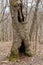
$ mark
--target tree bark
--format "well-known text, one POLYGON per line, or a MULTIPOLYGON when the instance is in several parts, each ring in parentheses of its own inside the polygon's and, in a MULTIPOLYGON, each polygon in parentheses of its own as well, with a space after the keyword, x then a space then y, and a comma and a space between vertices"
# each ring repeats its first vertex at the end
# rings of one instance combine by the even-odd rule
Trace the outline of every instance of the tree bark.
MULTIPOLYGON (((18 31, 17 26, 14 25, 18 25, 16 24, 19 21, 19 22, 24 22, 24 20, 21 19, 24 18, 23 12, 22 12, 22 7, 20 7, 20 3, 17 3, 17 0, 15 1, 15 0, 10 0, 10 11, 11 11, 11 16, 12 16, 12 26, 13 26, 13 45, 12 45, 11 53, 13 49, 13 53, 16 50, 14 49, 14 43, 16 42, 14 40, 15 39, 15 35, 17 36, 18 34, 14 34, 14 32, 16 32, 17 31, 19 33, 19 31, 18 31), (17 14, 19 14, 19 18, 20 20, 18 20, 18 18, 17 18, 17 14), (16 29, 16 31, 14 31, 14 29, 16 29), (16 21, 14 22, 14 21, 16 21)), ((31 29, 30 29, 30 34, 28 34, 26 33, 28 31, 28 28, 27 27, 29 26, 27 25, 27 27, 25 26, 27 28, 26 30, 27 30, 25 33, 26 33, 27 36, 28 38, 28 35, 30 36, 30 38, 28 39, 28 41, 26 42, 26 44, 29 43, 29 50, 31 49, 31 45, 30 45, 29 40, 31 41, 31 38, 33 38, 31 37, 34 29, 34 27, 36 23, 36 41, 37 41, 37 21, 36 20, 37 20, 38 3, 39 4, 40 0, 37 0, 37 2, 36 2, 35 12, 34 12, 33 21, 31 26, 31 29)), ((18 54, 18 51, 17 51, 17 54, 18 54)), ((20 34, 19 35, 21 37, 20 34)), ((27 38, 26 39, 27 40, 27 38)), ((27 47, 28 48, 28 46, 27 47)), ((16 49, 17 49, 17 48, 16 49)), ((16 53, 16 52, 15 53, 16 53)))

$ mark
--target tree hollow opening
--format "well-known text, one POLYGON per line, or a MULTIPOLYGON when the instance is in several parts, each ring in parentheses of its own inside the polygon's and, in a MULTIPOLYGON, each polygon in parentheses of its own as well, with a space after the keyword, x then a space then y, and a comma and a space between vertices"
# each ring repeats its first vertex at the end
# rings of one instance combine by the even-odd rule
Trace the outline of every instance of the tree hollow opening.
POLYGON ((21 45, 19 49, 19 53, 20 55, 25 54, 25 47, 24 40, 22 40, 21 45))

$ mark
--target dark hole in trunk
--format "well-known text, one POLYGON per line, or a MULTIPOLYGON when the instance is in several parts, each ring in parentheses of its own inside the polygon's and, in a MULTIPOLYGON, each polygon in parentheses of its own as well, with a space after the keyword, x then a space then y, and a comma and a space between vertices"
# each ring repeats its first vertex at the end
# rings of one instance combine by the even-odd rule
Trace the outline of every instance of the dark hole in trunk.
POLYGON ((25 48, 24 41, 22 39, 21 45, 19 49, 19 54, 22 54, 20 55, 25 54, 25 48))

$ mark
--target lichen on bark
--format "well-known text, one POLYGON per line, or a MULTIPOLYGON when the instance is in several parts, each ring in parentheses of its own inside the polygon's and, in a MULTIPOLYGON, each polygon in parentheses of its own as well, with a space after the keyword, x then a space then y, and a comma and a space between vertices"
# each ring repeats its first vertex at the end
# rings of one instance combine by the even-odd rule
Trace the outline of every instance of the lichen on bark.
POLYGON ((13 6, 17 6, 18 4, 18 0, 13 0, 11 4, 13 6))

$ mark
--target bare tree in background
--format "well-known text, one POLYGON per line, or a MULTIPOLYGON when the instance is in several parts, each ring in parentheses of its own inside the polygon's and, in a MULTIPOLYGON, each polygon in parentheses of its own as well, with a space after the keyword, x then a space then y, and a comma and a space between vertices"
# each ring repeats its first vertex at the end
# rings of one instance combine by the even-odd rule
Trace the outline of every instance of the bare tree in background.
POLYGON ((36 42, 33 44, 35 44, 34 48, 36 53, 37 49, 37 41, 38 32, 37 34, 38 30, 38 25, 37 16, 38 8, 40 1, 41 0, 37 0, 34 13, 33 20, 31 21, 33 21, 31 26, 29 35, 30 37, 30 42, 32 39, 32 35, 34 34, 32 34, 35 29, 36 34, 35 32, 35 40, 36 42))
POLYGON ((8 0, 1 0, 0 3, 0 27, 1 25, 0 30, 1 28, 0 33, 0 41, 10 41, 12 37, 9 36, 12 36, 12 32, 11 31, 12 26, 11 23, 12 25, 11 20, 11 15, 9 10, 6 9, 9 8, 9 4, 8 0), (7 12, 8 10, 8 14, 7 12), (10 24, 10 25, 9 26, 9 24, 10 24))

